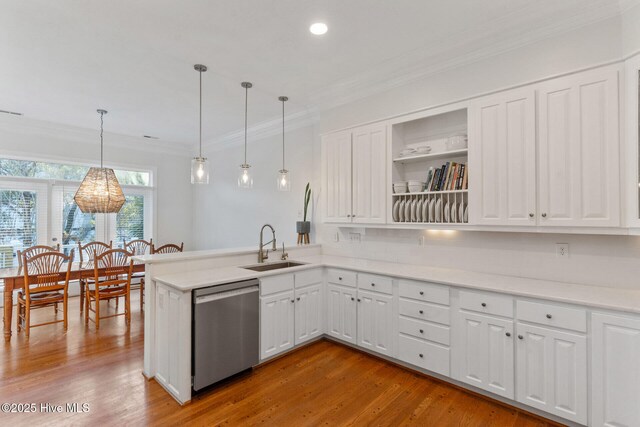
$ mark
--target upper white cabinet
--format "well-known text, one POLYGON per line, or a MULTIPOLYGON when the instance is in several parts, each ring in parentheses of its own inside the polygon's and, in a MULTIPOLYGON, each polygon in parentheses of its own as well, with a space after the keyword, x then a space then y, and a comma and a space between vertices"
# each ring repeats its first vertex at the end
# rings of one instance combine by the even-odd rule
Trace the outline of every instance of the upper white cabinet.
POLYGON ((323 136, 322 140, 326 188, 327 192, 326 221, 340 223, 386 223, 386 161, 387 145, 386 124, 376 124, 358 128, 352 131, 344 131, 323 136))
POLYGON ((469 141, 469 162, 472 166, 474 178, 469 185, 469 195, 471 207, 471 222, 476 224, 529 226, 536 225, 536 191, 535 92, 533 87, 503 92, 476 100, 470 108, 469 141))
POLYGON ((352 160, 351 131, 346 131, 323 136, 322 141, 323 154, 325 166, 327 195, 326 202, 326 215, 325 219, 330 222, 351 222, 352 204, 352 160))
POLYGON ((592 389, 591 404, 592 426, 626 427, 640 426, 640 318, 626 317, 595 313, 592 316, 592 357, 591 380, 592 389))
POLYGON ((607 67, 543 82, 538 85, 539 191, 540 224, 563 226, 593 226, 600 227, 620 225, 619 117, 618 94, 618 68, 607 67))
POLYGON ((626 141, 624 153, 626 174, 624 179, 625 185, 627 222, 630 227, 640 227, 640 170, 639 166, 640 154, 640 122, 640 53, 625 62, 625 85, 624 89, 625 107, 625 122, 624 132, 626 141))

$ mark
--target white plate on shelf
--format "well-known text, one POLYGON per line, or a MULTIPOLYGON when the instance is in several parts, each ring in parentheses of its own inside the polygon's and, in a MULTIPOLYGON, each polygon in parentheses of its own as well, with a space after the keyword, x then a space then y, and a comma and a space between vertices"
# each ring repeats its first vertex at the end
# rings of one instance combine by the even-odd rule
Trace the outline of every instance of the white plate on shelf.
POLYGON ((392 211, 393 222, 399 222, 399 211, 400 199, 397 199, 394 203, 392 211))
POLYGON ((429 222, 429 200, 425 198, 422 204, 422 222, 429 222))
POLYGON ((435 222, 435 198, 432 198, 429 204, 429 222, 435 222))
POLYGON ((398 208, 398 222, 404 222, 404 205, 405 201, 401 199, 398 208))
POLYGON ((440 223, 438 222, 442 222, 442 200, 440 199, 438 199, 435 204, 435 222, 440 223))
POLYGON ((407 200, 405 201, 404 220, 406 222, 411 222, 411 200, 407 200))
POLYGON ((417 222, 424 222, 423 216, 422 213, 424 202, 424 200, 422 199, 418 199, 416 210, 416 217, 417 222))
POLYGON ((458 221, 462 223, 464 220, 464 213, 465 207, 463 202, 460 202, 460 203, 458 207, 458 221))
POLYGON ((457 204, 455 202, 451 204, 451 212, 450 219, 452 223, 454 223, 458 222, 457 208, 457 204))
POLYGON ((464 209, 463 222, 466 223, 468 222, 468 205, 465 205, 464 209))
POLYGON ((444 222, 446 223, 450 222, 450 213, 449 202, 446 202, 444 208, 444 222))
POLYGON ((412 203, 412 222, 417 222, 418 220, 418 201, 416 198, 412 203))

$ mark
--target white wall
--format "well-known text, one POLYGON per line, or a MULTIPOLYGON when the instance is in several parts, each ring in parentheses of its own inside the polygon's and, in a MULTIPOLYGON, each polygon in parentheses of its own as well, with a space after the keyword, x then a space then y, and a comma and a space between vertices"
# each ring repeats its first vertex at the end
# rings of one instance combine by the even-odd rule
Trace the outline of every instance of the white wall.
MULTIPOLYGON (((323 209, 321 198, 317 228, 317 240, 322 243, 325 253, 444 267, 596 285, 640 288, 640 237, 542 234, 522 233, 420 231, 340 228, 320 223, 323 209), (570 243, 570 256, 566 261, 555 258, 555 243, 570 243), (347 239, 350 231, 363 233, 360 243, 352 243, 347 239), (421 248, 417 242, 420 236, 425 236, 425 245, 421 248), (340 236, 340 242, 333 242, 336 231, 340 236)), ((324 132, 384 118, 524 83, 622 58, 621 25, 620 18, 612 19, 551 39, 456 69, 429 76, 401 87, 344 105, 322 113, 319 128, 324 132)), ((321 174, 317 168, 316 177, 321 174)))
MULTIPOLYGON (((186 249, 192 249, 191 209, 190 156, 188 152, 183 155, 146 149, 137 149, 136 138, 105 134, 105 164, 109 166, 148 168, 156 167, 156 233, 151 237, 159 244, 184 241, 186 249)), ((4 118, 0 123, 0 157, 16 155, 33 159, 65 161, 92 164, 99 163, 99 144, 98 133, 81 130, 74 131, 68 128, 60 132, 55 132, 55 126, 35 124, 25 125, 19 122, 25 118, 4 118)), ((140 138, 139 146, 147 143, 140 138)))
MULTIPOLYGON (((286 167, 290 172, 292 180, 291 192, 281 192, 277 190, 276 183, 277 172, 282 166, 282 143, 281 134, 255 141, 249 138, 248 151, 248 160, 254 180, 254 187, 250 190, 238 188, 237 181, 239 166, 243 162, 244 146, 236 144, 228 148, 206 153, 211 162, 210 185, 195 187, 193 198, 193 224, 194 244, 197 249, 258 246, 260 228, 267 222, 275 228, 279 246, 283 242, 288 246, 296 245, 295 221, 303 219, 298 216, 303 207, 303 196, 305 184, 313 178, 314 162, 313 141, 315 129, 311 126, 286 132, 286 167)), ((270 240, 270 231, 265 229, 265 241, 270 240)), ((312 187, 312 191, 318 190, 312 187)))

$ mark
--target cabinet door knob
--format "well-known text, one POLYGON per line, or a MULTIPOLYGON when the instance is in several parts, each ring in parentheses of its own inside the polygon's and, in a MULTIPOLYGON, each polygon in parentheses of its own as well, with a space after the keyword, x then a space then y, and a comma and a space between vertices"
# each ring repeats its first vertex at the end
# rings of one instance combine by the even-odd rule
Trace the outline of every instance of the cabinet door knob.
POLYGON ((296 301, 292 299, 291 302, 292 303, 294 303, 296 301))
POLYGON ((424 291, 420 291, 419 293, 420 295, 424 295, 424 291))
POLYGON ((510 332, 506 332, 506 336, 509 337, 511 337, 511 333, 510 332))
POLYGON ((523 340, 524 339, 523 335, 518 335, 518 339, 523 340))
POLYGON ((347 218, 350 218, 352 216, 349 214, 347 214, 347 218))
POLYGON ((358 298, 357 301, 360 302, 361 302, 361 299, 358 298))
POLYGON ((337 278, 341 281, 344 279, 341 277, 337 278))
POLYGON ((419 357, 422 358, 424 357, 423 354, 419 354, 419 357))
POLYGON ((546 318, 549 319, 553 318, 552 317, 552 315, 550 314, 546 314, 546 318))
POLYGON ((486 307, 487 305, 487 304, 483 302, 482 304, 481 302, 481 306, 483 307, 486 307))
POLYGON ((534 217, 534 213, 529 213, 529 217, 532 218, 534 217))
POLYGON ((541 217, 542 216, 544 218, 546 218, 547 214, 546 213, 542 213, 541 217))
POLYGON ((375 287, 375 283, 371 283, 371 286, 374 287, 375 287))
POLYGON ((419 310, 419 313, 422 314, 424 313, 423 310, 419 310))
POLYGON ((300 297, 297 297, 296 300, 299 301, 300 301, 300 297))
POLYGON ((351 297, 351 301, 354 301, 354 297, 351 297))
POLYGON ((419 331, 422 335, 424 333, 423 329, 420 329, 419 331))

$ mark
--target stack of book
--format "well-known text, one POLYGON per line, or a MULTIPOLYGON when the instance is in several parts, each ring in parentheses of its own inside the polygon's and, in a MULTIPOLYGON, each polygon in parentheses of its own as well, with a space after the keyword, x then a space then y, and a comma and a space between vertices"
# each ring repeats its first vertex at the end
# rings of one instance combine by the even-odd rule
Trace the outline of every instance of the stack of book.
POLYGON ((463 163, 448 162, 435 170, 432 166, 428 171, 426 191, 445 191, 464 190, 468 188, 468 172, 467 165, 463 163))

